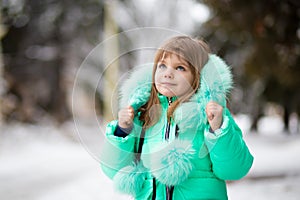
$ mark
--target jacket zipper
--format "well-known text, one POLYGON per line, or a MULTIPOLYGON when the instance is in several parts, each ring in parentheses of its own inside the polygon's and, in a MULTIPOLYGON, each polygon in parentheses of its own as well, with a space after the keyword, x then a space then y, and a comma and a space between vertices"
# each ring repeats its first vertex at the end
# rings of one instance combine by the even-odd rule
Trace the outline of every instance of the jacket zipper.
POLYGON ((166 186, 166 200, 172 200, 173 198, 173 196, 174 186, 166 186))
MULTIPOLYGON (((166 200, 172 200, 172 196, 174 188, 174 186, 166 186, 166 200)), ((165 134, 165 140, 168 140, 170 135, 169 136, 170 132, 170 126, 171 126, 169 121, 168 120, 165 134)), ((168 98, 168 106, 170 106, 172 102, 172 98, 168 98)))
MULTIPOLYGON (((166 184, 166 200, 172 200, 173 198, 173 196, 174 186, 167 186, 166 184)), ((170 135, 170 131, 171 125, 169 121, 168 120, 165 134, 165 140, 169 140, 170 135)), ((156 182, 154 177, 153 180, 153 193, 152 198, 153 200, 156 199, 156 182)), ((170 106, 172 102, 172 98, 168 98, 168 102, 169 106, 170 106)), ((176 133, 177 131, 177 126, 176 128, 176 133)))
MULTIPOLYGON (((172 200, 172 196, 174 188, 174 186, 165 186, 166 190, 166 200, 172 200)), ((171 126, 168 120, 166 129, 165 134, 165 140, 168 140, 169 138, 170 130, 170 126, 171 126)), ((154 177, 153 180, 153 193, 152 200, 155 200, 156 198, 156 181, 154 177)), ((168 98, 168 106, 170 106, 172 102, 172 98, 168 98)))
MULTIPOLYGON (((168 140, 169 139, 170 129, 170 125, 169 121, 167 121, 167 125, 165 133, 165 140, 168 140)), ((168 96, 168 108, 170 106, 172 102, 172 98, 169 98, 168 96)))

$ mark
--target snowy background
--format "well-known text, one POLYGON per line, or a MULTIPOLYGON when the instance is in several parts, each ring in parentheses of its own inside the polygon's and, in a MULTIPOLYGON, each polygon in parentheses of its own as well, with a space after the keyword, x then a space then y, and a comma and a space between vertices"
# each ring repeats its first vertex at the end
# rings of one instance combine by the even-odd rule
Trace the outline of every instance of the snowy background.
MULTIPOLYGON (((0 95, 8 92, 4 102, 1 98, 0 107, 5 108, 7 115, 17 120, 39 121, 38 125, 34 125, 18 123, 0 124, 0 200, 74 200, 131 199, 113 191, 112 183, 101 171, 97 157, 103 141, 103 134, 99 134, 99 124, 92 121, 79 123, 80 139, 77 134, 74 122, 70 121, 58 126, 54 122, 41 119, 41 114, 50 111, 41 109, 41 105, 56 105, 54 110, 63 111, 56 114, 60 119, 71 104, 66 103, 65 108, 60 102, 77 100, 75 110, 82 118, 95 114, 94 97, 99 78, 104 69, 101 63, 88 62, 89 68, 79 75, 81 89, 76 90, 80 96, 72 96, 73 80, 79 65, 99 40, 104 41, 106 32, 104 24, 111 24, 110 18, 102 16, 101 11, 111 14, 120 30, 139 30, 139 36, 127 34, 137 46, 124 43, 128 51, 123 51, 120 44, 120 52, 130 52, 137 47, 149 47, 143 43, 161 42, 160 37, 166 33, 175 31, 199 36, 204 34, 216 52, 223 51, 224 43, 229 49, 226 58, 233 66, 244 66, 245 58, 257 56, 247 56, 248 52, 262 53, 266 56, 267 65, 263 68, 255 63, 252 72, 264 70, 260 80, 245 88, 240 88, 235 96, 240 107, 245 107, 247 111, 255 111, 256 99, 267 86, 262 84, 272 77, 280 83, 292 81, 291 77, 297 77, 293 80, 298 83, 297 69, 299 65, 295 62, 299 56, 299 47, 297 43, 290 45, 290 41, 300 41, 300 28, 294 25, 299 21, 296 1, 250 1, 246 4, 241 4, 236 1, 226 1, 227 6, 216 4, 229 10, 230 17, 235 16, 229 21, 220 11, 216 16, 205 6, 194 0, 174 1, 145 0, 141 1, 46 1, 41 4, 36 1, 27 1, 7 0, 2 3, 11 13, 8 19, 14 24, 4 24, 0 19, 0 40, 7 28, 7 46, 2 44, 2 49, 17 49, 8 56, 8 61, 17 61, 8 65, 18 73, 11 74, 16 85, 8 89, 2 74, 2 57, 4 51, 0 53, 0 95), (269 45, 264 48, 260 46, 261 40, 251 41, 259 35, 269 45), (161 34, 155 34, 148 29, 140 27, 157 27, 161 34), (239 31, 241 22, 250 26, 243 26, 242 32, 234 33, 234 27, 239 31), (62 84, 68 89, 59 92, 55 86, 62 84), (211 21, 211 29, 207 27, 199 29, 207 21, 211 21), (30 31, 23 32, 18 29, 26 26, 31 27, 30 31), (278 66, 278 70, 274 70, 277 64, 288 62, 287 67, 278 66), (287 41, 282 41, 284 32, 282 26, 286 32, 287 41), (66 92, 66 99, 56 100, 63 97, 62 92, 66 92), (257 31, 253 31, 252 23, 257 25, 257 31), (240 47, 233 51, 232 47, 236 46, 240 43, 240 47), (273 62, 276 58, 280 61, 274 66, 273 62), (29 57, 24 63, 23 54, 29 57), (66 64, 62 67, 56 64, 61 62, 66 64), (293 76, 288 76, 291 68, 293 76), (253 18, 254 22, 245 23, 253 18), (23 99, 24 105, 17 100, 23 99), (249 6, 246 13, 243 8, 249 6), (37 63, 32 66, 32 59, 37 63), (102 2, 109 3, 103 7, 102 2), (286 69, 282 74, 277 72, 286 69), (269 60, 266 55, 272 55, 269 60), (54 77, 50 74, 60 74, 54 77), (265 40, 268 36, 273 39, 265 40), (25 77, 25 73, 32 76, 25 77), (278 53, 278 57, 272 57, 278 53)), ((284 133, 282 119, 276 115, 265 117, 259 121, 257 134, 249 132, 250 120, 246 115, 240 115, 235 117, 244 132, 244 137, 255 159, 250 173, 242 180, 228 183, 229 200, 277 200, 282 199, 293 200, 300 199, 300 142, 299 121, 295 117, 291 119, 292 134, 284 133)), ((291 95, 282 94, 282 89, 271 84, 271 88, 276 95, 286 97, 297 105, 299 99, 291 98, 298 95, 297 91, 293 91, 291 95)), ((136 51, 137 63, 145 61, 150 51, 136 51)), ((242 74, 245 67, 236 68, 237 78, 243 78, 242 74)), ((245 77, 257 76, 250 73, 245 77)), ((96 57, 98 62, 99 57, 96 51, 96 57)), ((102 91, 97 92, 100 97, 102 91)), ((123 65, 127 66, 127 61, 123 65)))
MULTIPOLYGON (((124 199, 130 199, 130 197, 119 194, 113 191, 112 183, 101 171, 99 164, 80 142, 75 130, 73 122, 69 122, 59 127, 52 125, 29 125, 19 124, 1 125, 0 158, 0 200, 59 200, 68 199, 77 200, 124 199)), ((280 118, 276 117, 267 117, 262 119, 259 124, 259 133, 248 133, 249 121, 247 117, 240 115, 235 118, 245 133, 244 137, 251 151, 255 158, 254 164, 249 174, 242 180, 228 183, 228 191, 229 199, 234 200, 263 200, 267 199, 278 200, 284 199, 293 200, 300 199, 300 156, 298 155, 300 151, 300 134, 292 134, 288 136, 282 131, 282 124, 280 118)), ((97 132, 98 125, 86 124, 85 130, 87 135, 97 132)), ((100 136, 98 142, 103 139, 100 136)))

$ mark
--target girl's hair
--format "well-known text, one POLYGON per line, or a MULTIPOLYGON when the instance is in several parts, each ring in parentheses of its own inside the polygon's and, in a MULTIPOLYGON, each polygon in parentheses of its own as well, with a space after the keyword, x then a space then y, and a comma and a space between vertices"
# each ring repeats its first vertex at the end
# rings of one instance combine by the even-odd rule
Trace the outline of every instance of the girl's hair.
POLYGON ((183 59, 188 63, 192 73, 194 75, 192 84, 191 89, 188 94, 184 96, 179 98, 175 101, 169 106, 167 116, 169 121, 172 116, 174 111, 179 104, 188 100, 197 90, 200 86, 200 72, 201 70, 208 60, 208 54, 210 53, 210 49, 208 45, 202 40, 193 39, 187 36, 177 36, 170 39, 163 44, 157 51, 155 56, 153 69, 152 76, 152 85, 151 90, 150 97, 147 103, 138 110, 141 111, 140 118, 144 123, 143 127, 148 128, 156 123, 159 119, 161 113, 161 109, 160 104, 158 97, 158 92, 155 86, 154 78, 157 66, 159 62, 163 59, 166 54, 172 54, 177 55, 179 59, 183 59))

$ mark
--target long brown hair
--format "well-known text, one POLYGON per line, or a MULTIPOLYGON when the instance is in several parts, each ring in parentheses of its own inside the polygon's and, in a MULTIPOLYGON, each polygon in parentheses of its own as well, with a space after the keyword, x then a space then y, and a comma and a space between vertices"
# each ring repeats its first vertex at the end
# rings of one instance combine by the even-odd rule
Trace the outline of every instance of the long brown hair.
POLYGON ((152 75, 152 85, 150 97, 147 103, 138 110, 141 111, 140 118, 144 123, 143 127, 148 128, 156 123, 160 119, 161 109, 156 105, 160 105, 160 102, 158 98, 158 92, 155 86, 154 78, 158 62, 162 60, 165 54, 173 54, 177 55, 180 59, 184 59, 188 63, 193 75, 194 75, 194 79, 191 85, 191 89, 188 94, 184 96, 179 98, 175 101, 169 106, 167 116, 169 121, 172 116, 174 111, 180 103, 187 101, 197 90, 200 84, 200 72, 201 70, 208 60, 208 55, 210 52, 210 48, 203 40, 193 39, 187 36, 176 36, 166 41, 157 51, 154 59, 154 63, 152 75))

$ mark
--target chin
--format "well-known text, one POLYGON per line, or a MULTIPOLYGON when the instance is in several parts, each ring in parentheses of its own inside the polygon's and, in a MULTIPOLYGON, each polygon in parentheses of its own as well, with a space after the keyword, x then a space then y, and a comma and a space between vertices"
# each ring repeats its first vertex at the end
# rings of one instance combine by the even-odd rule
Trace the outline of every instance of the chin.
POLYGON ((171 97, 175 96, 175 94, 169 91, 163 91, 159 93, 167 97, 171 97))
POLYGON ((161 94, 167 97, 171 97, 176 96, 173 90, 169 89, 165 87, 159 87, 161 88, 157 88, 157 91, 161 94))

